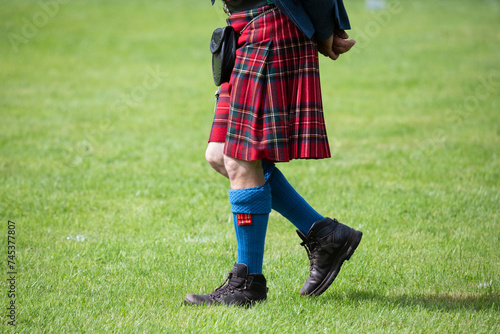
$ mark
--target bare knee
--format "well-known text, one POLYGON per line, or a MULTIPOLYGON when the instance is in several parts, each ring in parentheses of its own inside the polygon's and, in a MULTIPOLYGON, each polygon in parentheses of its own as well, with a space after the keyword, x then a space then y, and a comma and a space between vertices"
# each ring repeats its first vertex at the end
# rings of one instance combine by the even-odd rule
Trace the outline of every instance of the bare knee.
POLYGON ((223 146, 223 143, 209 143, 209 145, 208 145, 205 153, 205 157, 208 163, 215 169, 216 166, 222 166, 224 165, 224 161, 223 148, 221 149, 218 144, 222 144, 223 146))
POLYGON ((207 147, 205 154, 206 160, 214 170, 228 178, 224 163, 224 156, 223 151, 224 147, 224 143, 210 142, 207 147))
POLYGON ((228 174, 228 178, 234 178, 239 174, 242 172, 241 166, 237 163, 235 159, 231 159, 231 158, 224 155, 223 156, 223 161, 224 167, 226 171, 228 174))
POLYGON ((264 176, 262 168, 262 164, 260 160, 254 161, 246 161, 224 156, 224 166, 231 184, 231 188, 234 189, 249 188, 254 187, 261 186, 265 184, 264 176))

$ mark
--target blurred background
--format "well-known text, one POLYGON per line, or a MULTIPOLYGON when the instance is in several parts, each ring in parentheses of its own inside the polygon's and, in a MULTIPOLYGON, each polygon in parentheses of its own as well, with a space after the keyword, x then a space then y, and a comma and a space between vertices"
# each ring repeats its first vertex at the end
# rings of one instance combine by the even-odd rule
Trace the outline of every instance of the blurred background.
MULTIPOLYGON (((212 289, 234 261, 235 248, 227 198, 228 183, 213 172, 203 159, 213 114, 214 98, 209 41, 213 30, 226 24, 221 2, 212 7, 209 0, 98 1, 94 0, 0 1, 0 218, 18 223, 19 299, 19 329, 27 332, 64 331, 138 331, 243 329, 238 317, 227 310, 220 326, 217 310, 186 311, 178 303, 186 294, 205 289, 204 283, 192 281, 201 271, 214 280, 206 283, 212 289), (205 325, 197 321, 205 315, 205 325)), ((445 332, 495 332, 498 325, 500 254, 498 250, 500 187, 500 67, 500 1, 494 0, 386 0, 344 0, 351 22, 350 37, 358 41, 354 48, 335 62, 320 57, 324 109, 333 157, 322 161, 297 161, 280 166, 291 182, 319 210, 366 232, 357 261, 335 287, 332 298, 307 304, 313 311, 290 310, 289 305, 303 303, 293 299, 279 305, 277 301, 248 314, 248 323, 261 324, 274 316, 274 330, 284 332, 326 331, 399 332, 404 329, 445 332), (291 321, 301 311, 308 321, 291 321)), ((292 227, 277 215, 273 215, 268 234, 280 236, 268 240, 265 266, 276 297, 295 295, 308 268, 292 227), (299 271, 295 266, 298 257, 303 265, 299 271)))

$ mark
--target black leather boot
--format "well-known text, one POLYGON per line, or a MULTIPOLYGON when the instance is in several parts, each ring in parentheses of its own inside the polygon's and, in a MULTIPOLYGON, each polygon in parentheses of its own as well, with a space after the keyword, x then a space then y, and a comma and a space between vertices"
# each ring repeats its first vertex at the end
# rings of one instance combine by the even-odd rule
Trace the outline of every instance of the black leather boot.
POLYGON ((198 295, 190 294, 184 299, 184 303, 188 305, 199 305, 197 304, 214 305, 225 304, 229 305, 248 306, 256 302, 265 300, 267 296, 266 278, 261 274, 248 274, 248 268, 245 264, 239 263, 235 263, 225 282, 211 294, 205 295, 198 295))
POLYGON ((297 230, 298 235, 304 241, 300 244, 305 247, 310 261, 310 275, 300 291, 301 295, 313 295, 317 296, 323 293, 331 284, 335 279, 344 261, 349 260, 361 241, 362 233, 340 223, 335 219, 326 218, 314 223, 306 236, 301 232, 297 230))

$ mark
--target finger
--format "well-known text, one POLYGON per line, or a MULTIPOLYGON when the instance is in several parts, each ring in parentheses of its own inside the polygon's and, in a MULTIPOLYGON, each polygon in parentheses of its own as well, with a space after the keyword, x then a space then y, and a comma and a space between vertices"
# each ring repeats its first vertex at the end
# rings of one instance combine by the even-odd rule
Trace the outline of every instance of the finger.
POLYGON ((337 53, 332 49, 318 48, 318 52, 324 56, 333 60, 337 60, 339 56, 338 53, 337 53))
POLYGON ((335 31, 335 35, 341 38, 342 39, 348 39, 349 37, 349 36, 346 32, 345 30, 338 29, 335 31))
POLYGON ((332 34, 328 39, 322 40, 317 41, 317 47, 319 52, 325 56, 329 57, 333 56, 330 54, 333 53, 333 47, 334 35, 332 34))
POLYGON ((318 52, 322 55, 326 57, 328 57, 328 54, 325 49, 321 48, 318 47, 318 52))
POLYGON ((339 56, 339 54, 338 54, 332 50, 329 50, 328 54, 327 52, 327 57, 328 57, 333 60, 337 60, 339 56))
POLYGON ((337 37, 334 41, 333 47, 333 51, 336 53, 340 54, 348 52, 355 44, 356 42, 353 40, 345 40, 338 38, 337 37))

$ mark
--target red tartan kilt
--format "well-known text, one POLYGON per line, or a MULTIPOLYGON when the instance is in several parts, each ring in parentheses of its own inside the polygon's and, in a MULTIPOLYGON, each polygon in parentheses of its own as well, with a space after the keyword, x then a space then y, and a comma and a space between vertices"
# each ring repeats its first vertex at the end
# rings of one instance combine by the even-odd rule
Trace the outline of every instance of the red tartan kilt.
MULTIPOLYGON (((240 47, 237 52, 236 63, 229 83, 222 85, 209 141, 225 143, 224 153, 229 156, 247 161, 264 159, 276 162, 285 162, 292 159, 315 158, 330 158, 330 152, 323 115, 317 49, 315 43, 306 37, 286 16, 277 10, 262 16, 252 22, 243 32, 239 38, 240 47)), ((268 6, 259 9, 233 14, 228 21, 238 33, 251 19, 272 7, 268 6)))

